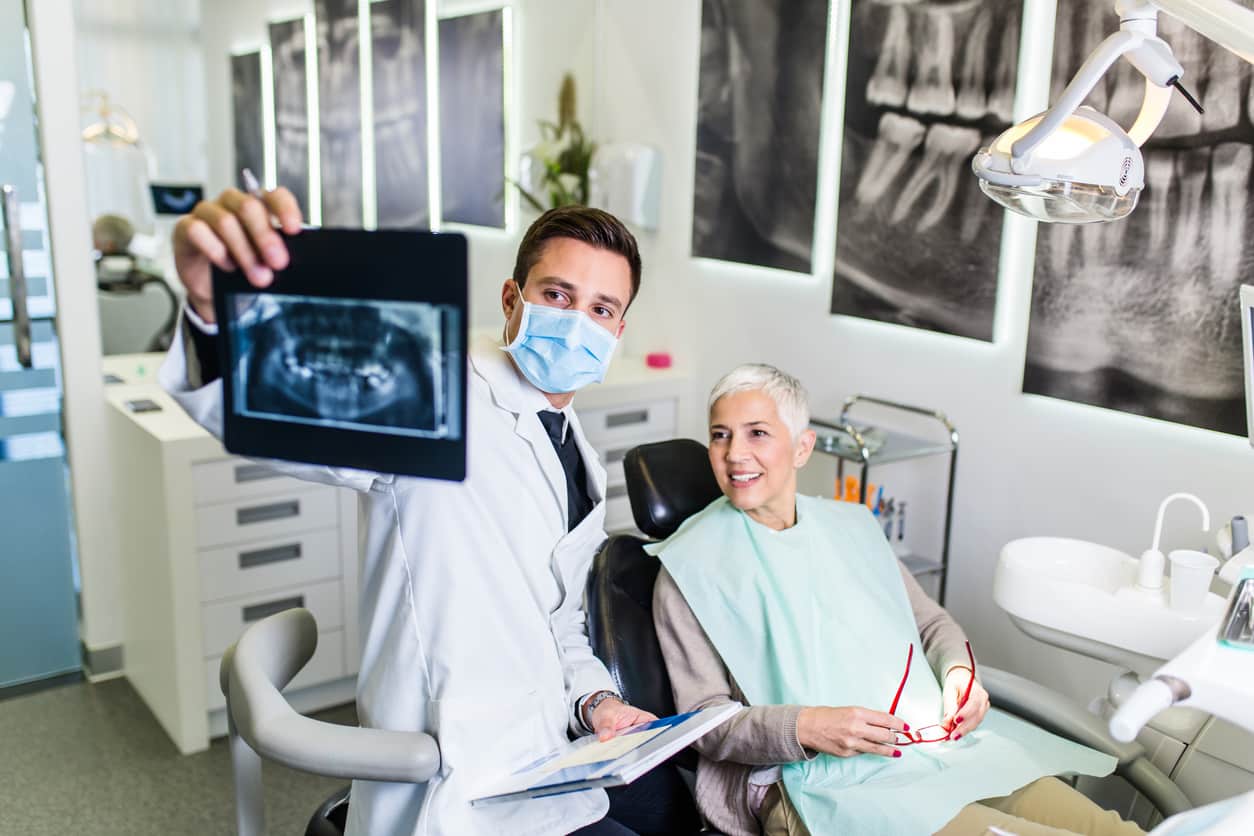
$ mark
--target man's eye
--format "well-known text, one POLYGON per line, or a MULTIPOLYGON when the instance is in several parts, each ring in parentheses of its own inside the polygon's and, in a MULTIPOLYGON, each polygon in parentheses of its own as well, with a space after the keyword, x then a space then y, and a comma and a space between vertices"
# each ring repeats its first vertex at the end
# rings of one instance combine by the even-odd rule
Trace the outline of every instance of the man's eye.
POLYGON ((752 431, 755 436, 763 437, 769 435, 768 431, 761 429, 756 429, 752 431))
POLYGON ((612 312, 608 308, 602 307, 596 307, 592 310, 597 316, 602 317, 608 317, 612 316, 612 312))

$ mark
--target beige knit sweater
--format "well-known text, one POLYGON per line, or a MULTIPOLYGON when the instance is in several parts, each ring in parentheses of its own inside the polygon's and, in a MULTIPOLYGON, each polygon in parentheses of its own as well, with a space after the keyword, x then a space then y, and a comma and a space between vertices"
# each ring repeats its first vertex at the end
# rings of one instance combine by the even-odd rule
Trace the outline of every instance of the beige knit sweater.
MULTIPOLYGON (((694 744, 700 756, 696 784, 697 805, 706 818, 729 836, 759 836, 761 828, 750 806, 750 774, 759 768, 816 757, 817 753, 803 749, 797 737, 796 722, 802 706, 790 705, 750 706, 694 744)), ((681 713, 730 702, 748 703, 665 567, 659 573, 654 590, 653 616, 662 653, 669 673, 677 710, 681 713)), ((929 665, 937 673, 968 664, 964 632, 945 610, 927 596, 913 576, 902 566, 901 571, 929 665)))

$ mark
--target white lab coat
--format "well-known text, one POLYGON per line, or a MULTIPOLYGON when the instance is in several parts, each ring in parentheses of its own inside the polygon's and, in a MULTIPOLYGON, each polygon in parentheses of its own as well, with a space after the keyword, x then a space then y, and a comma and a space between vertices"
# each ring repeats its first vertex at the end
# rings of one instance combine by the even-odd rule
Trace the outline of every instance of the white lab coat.
MULTIPOLYGON (((472 345, 468 386, 468 476, 461 484, 314 466, 282 464, 289 474, 359 490, 362 568, 360 610, 362 648, 356 707, 363 727, 433 733, 441 746, 441 771, 426 785, 354 782, 348 825, 350 836, 402 834, 441 836, 514 836, 564 834, 603 818, 609 806, 602 790, 472 808, 467 802, 483 784, 531 761, 566 741, 568 728, 580 732, 573 709, 579 697, 615 684, 588 644, 583 597, 588 568, 604 533, 606 474, 569 406, 565 412, 588 471, 595 507, 573 532, 566 533, 566 475, 536 412, 549 406, 543 394, 526 381, 494 340, 472 345)), ((181 334, 161 370, 161 382, 191 415, 213 432, 221 435, 221 382, 190 390, 181 334)))

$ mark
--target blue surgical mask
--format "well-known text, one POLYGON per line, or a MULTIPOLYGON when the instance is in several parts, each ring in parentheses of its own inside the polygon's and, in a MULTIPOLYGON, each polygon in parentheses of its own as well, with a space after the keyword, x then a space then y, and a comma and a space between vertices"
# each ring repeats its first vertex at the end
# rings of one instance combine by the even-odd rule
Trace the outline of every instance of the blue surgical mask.
POLYGON ((573 392, 591 383, 602 382, 618 340, 609 332, 580 311, 560 309, 524 302, 522 318, 516 338, 503 349, 510 354, 526 379, 543 392, 553 394, 573 392))

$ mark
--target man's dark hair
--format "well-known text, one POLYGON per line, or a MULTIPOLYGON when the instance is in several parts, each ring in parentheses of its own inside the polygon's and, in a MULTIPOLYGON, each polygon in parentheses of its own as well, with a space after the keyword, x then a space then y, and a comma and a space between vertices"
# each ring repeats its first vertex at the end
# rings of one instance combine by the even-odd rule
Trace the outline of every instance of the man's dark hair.
POLYGON ((628 305, 638 293, 642 268, 637 242, 632 234, 620 220, 605 211, 584 206, 567 206, 549 210, 540 216, 527 230, 518 249, 513 276, 519 287, 523 287, 530 271, 540 259, 546 242, 555 238, 570 238, 623 256, 630 265, 632 288, 628 305))

